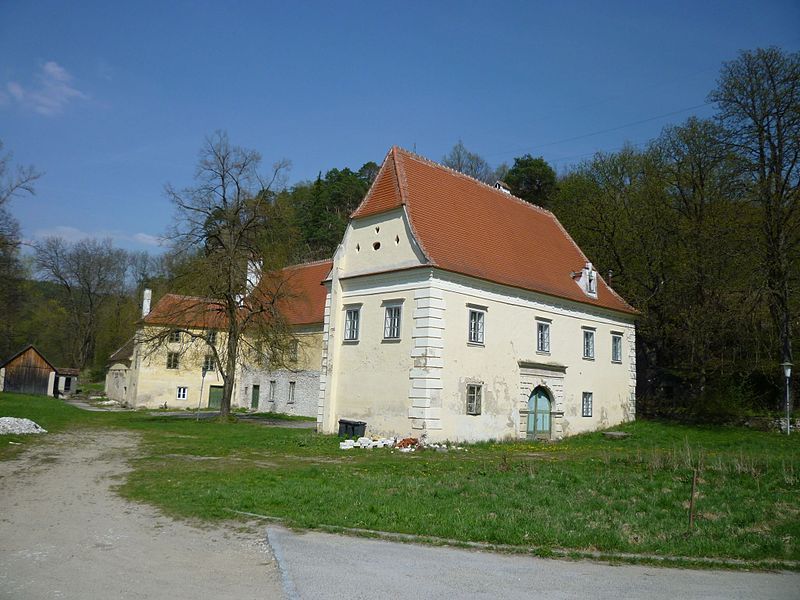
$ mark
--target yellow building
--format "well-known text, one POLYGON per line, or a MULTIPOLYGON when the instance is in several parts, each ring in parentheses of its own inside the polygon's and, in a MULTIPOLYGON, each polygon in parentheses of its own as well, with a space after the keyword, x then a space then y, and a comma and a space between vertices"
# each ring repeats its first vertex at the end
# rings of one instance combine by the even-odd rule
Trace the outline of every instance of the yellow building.
MULTIPOLYGON (((113 355, 106 381, 106 394, 133 407, 188 409, 218 407, 222 396, 223 382, 211 346, 215 346, 221 356, 226 342, 225 321, 218 304, 208 299, 170 294, 164 296, 150 309, 150 291, 146 289, 140 326, 128 352, 119 351, 113 355)), ((317 412, 324 306, 326 291, 321 282, 330 270, 331 260, 283 268, 280 276, 288 298, 280 302, 278 308, 292 331, 296 343, 292 345, 284 368, 269 371, 267 357, 246 339, 240 344, 241 350, 234 377, 233 407, 311 416, 317 412)))

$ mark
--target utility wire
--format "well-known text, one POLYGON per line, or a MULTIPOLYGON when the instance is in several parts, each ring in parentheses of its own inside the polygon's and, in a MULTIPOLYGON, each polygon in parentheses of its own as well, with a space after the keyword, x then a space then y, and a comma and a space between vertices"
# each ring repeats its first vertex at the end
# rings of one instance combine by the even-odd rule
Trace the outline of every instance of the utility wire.
POLYGON ((556 145, 616 131, 629 127, 654 121, 686 112, 710 106, 713 102, 707 102, 702 104, 684 108, 644 119, 630 122, 602 130, 536 145, 506 151, 499 153, 495 153, 487 156, 493 157, 521 152, 529 152, 532 150, 556 145))

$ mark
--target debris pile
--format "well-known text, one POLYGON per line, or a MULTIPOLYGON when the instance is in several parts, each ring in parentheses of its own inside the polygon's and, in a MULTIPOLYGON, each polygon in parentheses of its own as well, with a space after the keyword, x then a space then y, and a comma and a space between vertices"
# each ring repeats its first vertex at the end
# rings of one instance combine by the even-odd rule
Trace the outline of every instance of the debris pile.
POLYGON ((460 446, 441 444, 426 444, 424 439, 420 439, 412 437, 408 437, 400 439, 396 438, 384 438, 374 435, 370 437, 360 437, 355 440, 351 439, 347 439, 339 443, 340 450, 350 450, 354 448, 361 448, 365 449, 378 448, 395 448, 402 453, 407 453, 426 449, 443 453, 451 451, 468 451, 460 446))
POLYGON ((382 438, 378 436, 374 436, 370 437, 359 437, 357 440, 347 439, 339 444, 341 450, 349 450, 355 448, 361 448, 368 449, 375 448, 394 447, 396 442, 395 438, 382 438))
POLYGON ((4 417, 0 417, 0 435, 14 434, 15 435, 48 433, 45 429, 41 428, 38 424, 31 420, 24 418, 4 417))

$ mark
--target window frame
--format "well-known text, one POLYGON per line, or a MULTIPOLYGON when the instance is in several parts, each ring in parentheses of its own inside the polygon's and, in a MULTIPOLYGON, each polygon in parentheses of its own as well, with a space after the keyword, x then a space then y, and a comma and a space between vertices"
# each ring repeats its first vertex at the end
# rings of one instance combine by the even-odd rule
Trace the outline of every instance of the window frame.
POLYGON ((294 339, 290 341, 289 350, 289 361, 296 364, 299 360, 299 340, 294 339))
POLYGON ((287 404, 295 404, 296 381, 289 381, 288 389, 287 404))
POLYGON ((482 413, 482 396, 483 384, 477 383, 468 383, 466 386, 466 402, 465 411, 468 416, 480 416, 482 413))
POLYGON ((595 360, 596 352, 596 331, 594 328, 584 327, 582 329, 582 352, 584 360, 595 360), (591 344, 587 345, 587 340, 591 340, 591 344))
POLYGON ((401 339, 402 309, 402 304, 396 303, 392 303, 384 305, 384 325, 383 338, 384 340, 395 341, 401 339), (396 311, 396 319, 390 315, 390 313, 396 311))
POLYGON ((582 394, 582 417, 587 418, 591 418, 593 413, 593 392, 588 391, 584 391, 582 394))
POLYGON ((615 364, 621 364, 622 362, 623 351, 622 347, 623 339, 623 334, 620 332, 611 332, 611 362, 615 364), (618 356, 614 355, 618 349, 618 356))
POLYGON ((467 344, 477 346, 485 346, 486 319, 487 308, 468 305, 468 328, 467 344), (473 328, 473 315, 476 315, 476 327, 473 328))
POLYGON ((181 331, 179 330, 171 330, 168 335, 168 343, 180 343, 181 341, 181 331))
POLYGON ((540 354, 550 354, 551 350, 551 320, 536 318, 536 351, 540 354), (542 344, 542 332, 546 331, 546 344, 542 344))
POLYGON ((208 354, 204 355, 202 370, 206 372, 215 372, 216 370, 217 362, 213 354, 208 354), (210 360, 210 367, 208 366, 210 360))
POLYGON ((166 369, 175 370, 179 369, 180 363, 180 352, 167 352, 166 369))
POLYGON ((268 401, 272 403, 276 402, 275 401, 275 398, 277 385, 277 381, 275 380, 270 380, 269 383, 269 396, 268 401))
POLYGON ((208 330, 206 334, 206 342, 208 345, 215 346, 217 342, 217 331, 215 330, 208 330))
POLYGON ((344 329, 343 336, 343 341, 347 343, 355 343, 359 341, 361 320, 360 317, 361 309, 361 305, 351 305, 345 307, 344 329), (352 314, 356 317, 354 319, 350 318, 352 314))
POLYGON ((176 391, 176 400, 188 400, 188 386, 177 386, 176 391))

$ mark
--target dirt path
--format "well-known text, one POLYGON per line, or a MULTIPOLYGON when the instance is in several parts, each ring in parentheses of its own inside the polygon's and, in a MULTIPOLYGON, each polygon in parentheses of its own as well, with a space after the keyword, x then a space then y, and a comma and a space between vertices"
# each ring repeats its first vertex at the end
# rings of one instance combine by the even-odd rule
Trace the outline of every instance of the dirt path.
POLYGON ((283 595, 276 565, 262 534, 221 529, 199 529, 165 517, 153 509, 124 501, 110 489, 127 470, 125 457, 136 450, 137 437, 129 432, 94 432, 57 435, 12 460, 0 462, 0 597, 17 600, 61 598, 100 599, 119 598, 222 599, 279 598, 283 595))

